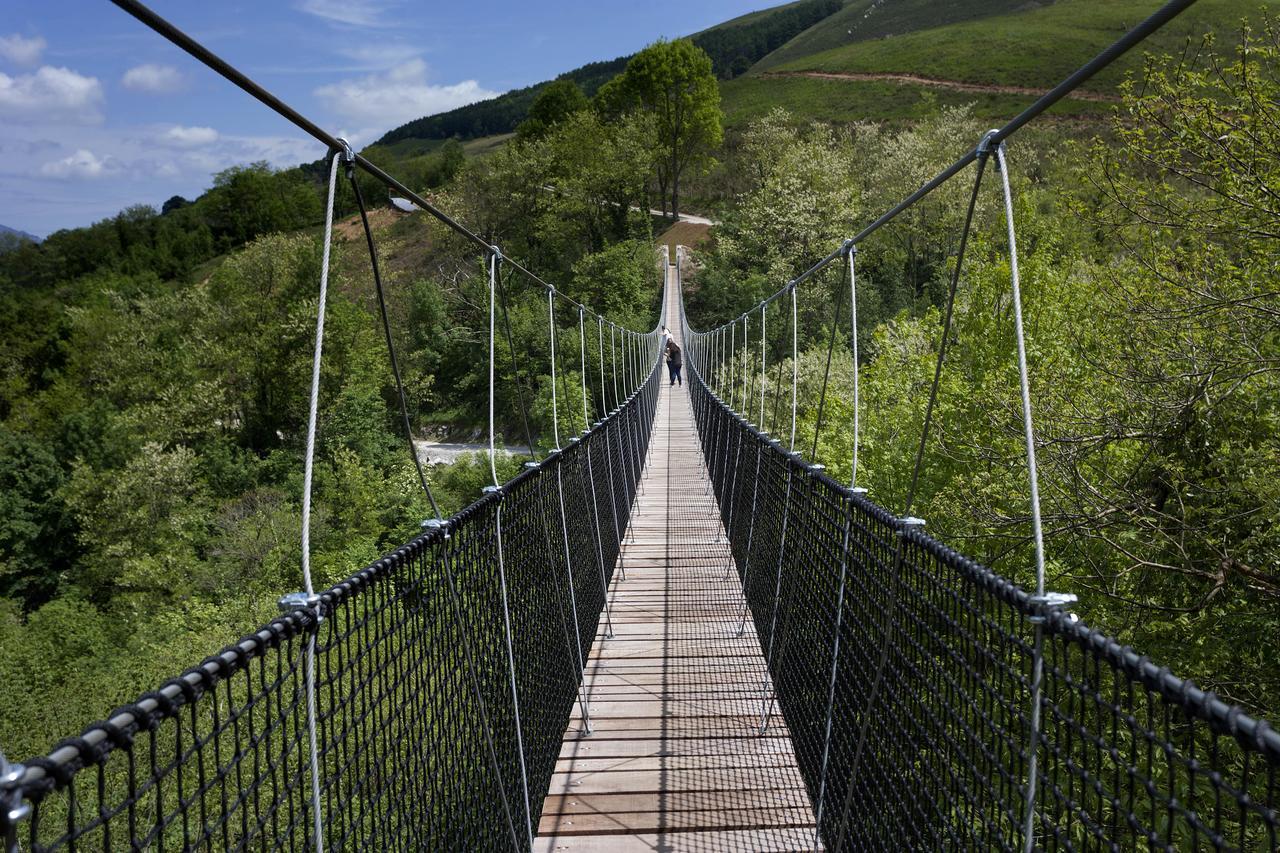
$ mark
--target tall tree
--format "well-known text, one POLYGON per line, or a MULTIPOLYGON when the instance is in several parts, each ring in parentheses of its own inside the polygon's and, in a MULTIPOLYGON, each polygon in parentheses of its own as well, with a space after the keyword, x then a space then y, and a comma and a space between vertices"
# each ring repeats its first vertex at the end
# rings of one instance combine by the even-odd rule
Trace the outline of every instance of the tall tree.
POLYGON ((658 154, 656 168, 664 215, 667 211, 668 188, 671 215, 679 215, 680 178, 690 166, 707 166, 711 161, 711 154, 721 143, 723 136, 719 89, 709 56, 687 39, 672 41, 661 40, 647 47, 630 60, 624 72, 604 86, 597 95, 597 105, 606 114, 619 114, 636 108, 650 113, 655 117, 658 154))
POLYGON ((589 103, 581 88, 572 79, 559 79, 546 85, 536 97, 529 110, 528 118, 517 127, 517 137, 523 140, 537 139, 544 136, 555 126, 576 113, 589 107, 589 103))

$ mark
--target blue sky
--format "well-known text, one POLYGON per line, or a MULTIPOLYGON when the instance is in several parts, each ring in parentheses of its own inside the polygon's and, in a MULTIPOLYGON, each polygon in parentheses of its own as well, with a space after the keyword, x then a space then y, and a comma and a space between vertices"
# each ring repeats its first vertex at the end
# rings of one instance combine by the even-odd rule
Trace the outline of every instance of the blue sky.
MULTIPOLYGON (((193 197, 208 187, 212 173, 233 164, 264 159, 280 167, 320 158, 325 150, 105 0, 16 0, 0 21, 0 223, 43 236, 57 229, 88 224, 136 203, 158 205, 174 194, 193 197)), ((551 3, 487 0, 416 2, 409 0, 262 0, 256 3, 153 0, 152 8, 325 127, 362 146, 401 123, 548 78, 585 63, 631 53, 659 37, 685 35, 771 3, 767 0, 567 0, 551 3)))

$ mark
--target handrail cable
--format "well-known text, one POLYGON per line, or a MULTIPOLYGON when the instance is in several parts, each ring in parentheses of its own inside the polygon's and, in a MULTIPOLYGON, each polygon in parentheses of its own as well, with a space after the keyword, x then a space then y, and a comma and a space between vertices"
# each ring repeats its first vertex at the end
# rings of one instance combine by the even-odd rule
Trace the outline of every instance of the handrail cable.
MULTIPOLYGON (((138 0, 110 0, 118 7, 195 59, 236 86, 333 151, 349 150, 349 146, 340 138, 325 130, 169 21, 138 0)), ((358 153, 351 152, 351 161, 372 176, 487 253, 491 248, 490 243, 358 153)), ((596 312, 566 294, 512 258, 504 257, 505 263, 541 286, 552 289, 559 295, 595 316, 596 312)))

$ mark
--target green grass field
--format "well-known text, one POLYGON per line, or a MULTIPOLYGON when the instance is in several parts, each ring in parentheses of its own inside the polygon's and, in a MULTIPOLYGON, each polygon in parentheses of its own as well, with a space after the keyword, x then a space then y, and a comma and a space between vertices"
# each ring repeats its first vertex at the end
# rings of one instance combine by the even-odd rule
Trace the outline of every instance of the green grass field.
POLYGON ((827 50, 846 46, 850 44, 920 30, 924 26, 935 27, 1007 13, 1028 6, 1028 0, 877 0, 852 0, 843 9, 805 31, 757 63, 752 72, 775 69, 788 63, 827 50))
MULTIPOLYGON (((975 83, 1048 88, 1062 79, 1156 9, 1159 4, 1153 0, 1059 0, 1051 5, 848 44, 768 66, 772 69, 834 72, 903 73, 975 83)), ((1088 83, 1089 90, 1112 91, 1128 73, 1141 67, 1143 52, 1180 54, 1190 38, 1196 44, 1207 31, 1215 30, 1221 47, 1237 42, 1240 20, 1247 16, 1257 21, 1261 8, 1280 12, 1280 0, 1202 0, 1151 37, 1142 49, 1132 52, 1088 83)), ((762 64, 787 51, 794 55, 796 42, 805 39, 807 32, 766 59, 762 64)), ((1001 0, 982 0, 971 5, 989 7, 1011 4, 1001 0)), ((937 18, 920 9, 915 20, 924 23, 937 18)), ((905 0, 902 15, 907 5, 934 6, 926 0, 905 0)))
MULTIPOLYGON (((967 93, 914 85, 877 81, 859 82, 793 77, 744 77, 720 85, 726 127, 741 127, 780 106, 799 117, 824 121, 845 122, 862 120, 885 121, 913 121, 934 114, 940 106, 973 104, 975 116, 993 119, 1010 118, 1035 100, 1029 96, 988 93, 967 93)), ((1050 115, 1084 117, 1096 121, 1109 112, 1112 105, 1068 99, 1055 106, 1050 115)))

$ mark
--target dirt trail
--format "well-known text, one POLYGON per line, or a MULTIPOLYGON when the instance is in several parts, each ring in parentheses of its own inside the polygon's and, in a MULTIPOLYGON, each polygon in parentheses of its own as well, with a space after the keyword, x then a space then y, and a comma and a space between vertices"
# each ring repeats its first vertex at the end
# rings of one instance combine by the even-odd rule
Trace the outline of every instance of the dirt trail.
MULTIPOLYGON (((1036 97, 1044 94, 1045 90, 1028 87, 992 84, 983 84, 939 79, 904 73, 853 72, 787 71, 762 72, 762 77, 798 77, 850 81, 888 81, 979 94, 989 93, 1032 96, 1036 97)), ((1075 100, 1105 103, 1118 103, 1122 100, 1117 95, 1077 90, 1067 97, 1075 100)))

